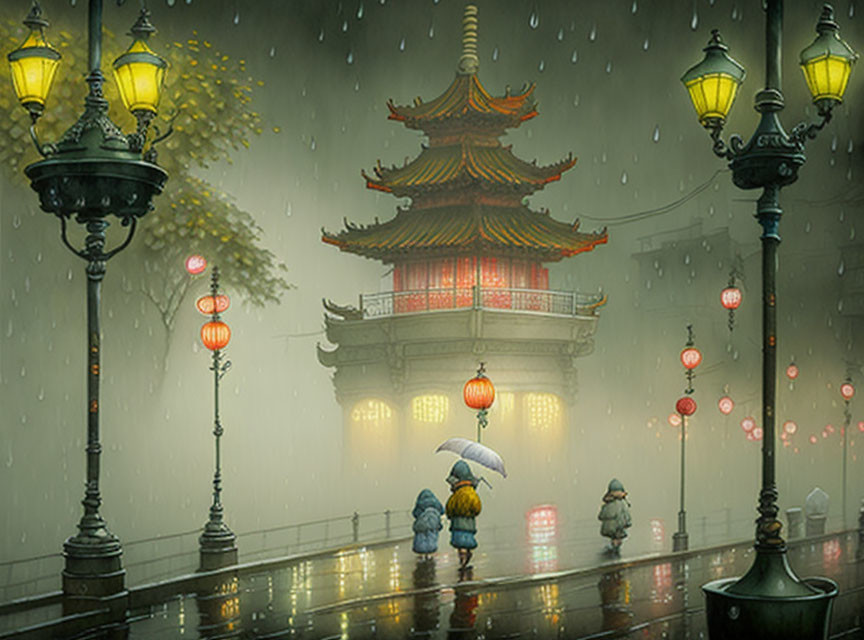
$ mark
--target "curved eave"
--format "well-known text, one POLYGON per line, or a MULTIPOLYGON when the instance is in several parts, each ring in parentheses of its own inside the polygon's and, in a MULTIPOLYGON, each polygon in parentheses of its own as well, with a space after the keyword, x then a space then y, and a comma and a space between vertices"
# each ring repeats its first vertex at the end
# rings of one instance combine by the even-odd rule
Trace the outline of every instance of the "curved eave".
POLYGON ((427 103, 423 103, 418 97, 414 105, 395 105, 392 100, 388 101, 389 119, 403 122, 410 128, 423 128, 423 126, 454 118, 465 117, 472 113, 514 126, 537 115, 535 103, 529 101, 536 87, 532 82, 521 94, 493 97, 481 84, 475 74, 458 74, 450 86, 440 96, 427 103))

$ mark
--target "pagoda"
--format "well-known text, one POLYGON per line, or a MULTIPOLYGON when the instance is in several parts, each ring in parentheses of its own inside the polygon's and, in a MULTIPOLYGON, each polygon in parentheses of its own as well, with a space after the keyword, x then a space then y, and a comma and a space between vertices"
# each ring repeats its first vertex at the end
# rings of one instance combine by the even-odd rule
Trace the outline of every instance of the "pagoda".
POLYGON ((417 157, 399 167, 376 165, 371 175, 361 172, 368 188, 411 200, 391 220, 364 225, 345 222, 345 228, 335 234, 322 229, 322 241, 344 251, 392 265, 392 291, 361 295, 359 308, 325 301, 326 336, 336 349, 317 348, 320 363, 333 368, 336 394, 345 411, 346 450, 364 449, 358 439, 382 435, 393 455, 412 441, 415 423, 450 424, 456 415, 471 421, 461 402, 461 386, 482 359, 501 394, 502 413, 510 407, 514 421, 533 411, 516 394, 527 394, 557 404, 554 409, 536 410, 538 427, 548 415, 566 432, 565 408, 576 401, 575 360, 592 352, 598 310, 606 297, 550 290, 547 263, 560 261, 607 242, 607 232, 582 233, 578 221, 563 224, 544 211, 533 211, 524 203, 527 197, 558 179, 577 162, 572 155, 547 167, 520 159, 499 138, 537 115, 533 83, 515 94, 493 97, 478 80, 477 7, 468 4, 463 19, 463 49, 454 80, 437 99, 403 106, 388 102, 389 118, 424 133, 428 140, 417 157))

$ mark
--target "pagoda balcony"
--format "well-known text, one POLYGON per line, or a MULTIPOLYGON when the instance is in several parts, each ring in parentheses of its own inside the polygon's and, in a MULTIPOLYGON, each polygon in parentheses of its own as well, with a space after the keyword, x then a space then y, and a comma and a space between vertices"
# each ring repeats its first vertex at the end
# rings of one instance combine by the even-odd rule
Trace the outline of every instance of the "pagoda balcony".
POLYGON ((570 291, 559 291, 544 289, 489 287, 474 288, 434 288, 418 290, 384 292, 360 295, 360 311, 363 319, 368 319, 410 314, 421 314, 469 309, 480 309, 504 312, 562 317, 595 316, 597 308, 605 304, 606 298, 603 294, 586 294, 570 291))

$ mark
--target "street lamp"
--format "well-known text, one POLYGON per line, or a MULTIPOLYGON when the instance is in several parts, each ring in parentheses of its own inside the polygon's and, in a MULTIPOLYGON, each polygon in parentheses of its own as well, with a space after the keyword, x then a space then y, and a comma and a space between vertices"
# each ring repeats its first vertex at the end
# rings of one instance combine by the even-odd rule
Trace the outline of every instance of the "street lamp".
POLYGON ((472 409, 478 411, 477 416, 478 421, 477 432, 477 443, 481 442, 481 430, 485 428, 488 424, 488 410, 494 402, 495 392, 494 386, 491 381, 485 374, 485 363, 481 362, 478 368, 476 376, 467 381, 463 388, 463 398, 467 406, 472 409))
POLYGON ((702 362, 702 354, 694 345, 692 325, 687 325, 688 339, 685 346, 680 355, 680 359, 686 370, 687 386, 685 390, 685 395, 676 402, 676 412, 681 418, 680 475, 680 500, 678 516, 678 531, 673 534, 673 551, 686 551, 689 547, 689 538, 686 528, 685 487, 685 451, 687 418, 696 412, 696 403, 691 396, 694 391, 692 383, 693 377, 693 370, 702 362))
POLYGON ((851 379, 847 377, 845 381, 840 387, 840 393, 844 400, 843 454, 842 461, 842 518, 843 528, 845 531, 847 524, 847 463, 848 453, 847 453, 849 438, 848 434, 851 421, 851 417, 850 402, 856 390, 852 384, 851 379))
MULTIPOLYGON (((84 513, 78 525, 78 532, 64 542, 65 566, 63 576, 64 607, 71 611, 99 606, 100 599, 125 593, 125 572, 121 562, 122 548, 119 539, 110 532, 99 511, 102 502, 99 485, 101 452, 99 415, 101 362, 100 291, 108 260, 130 245, 138 219, 153 209, 152 198, 161 193, 168 174, 155 164, 155 151, 143 152, 148 128, 140 119, 137 131, 126 136, 108 117, 108 103, 103 96, 104 77, 101 70, 102 0, 90 0, 88 18, 89 72, 86 78, 89 88, 82 115, 56 143, 40 144, 35 126, 42 113, 61 58, 43 35, 48 24, 37 1, 23 22, 31 31, 22 45, 8 55, 16 96, 31 118, 30 135, 42 159, 24 168, 33 188, 39 195, 41 209, 59 218, 63 245, 87 262, 87 462, 84 513), (106 233, 110 215, 115 215, 128 230, 125 240, 113 249, 106 251, 106 233), (87 229, 83 249, 75 249, 67 235, 68 221, 73 218, 87 229)), ((154 55, 126 69, 129 79, 149 95, 154 114, 166 63, 154 55), (161 75, 148 72, 153 65, 161 66, 161 75)), ((154 31, 143 8, 136 25, 154 31)))
POLYGON ((230 361, 222 361, 223 350, 230 341, 231 334, 229 326, 221 321, 220 314, 230 306, 230 301, 227 295, 219 294, 219 268, 214 266, 211 276, 211 294, 198 299, 195 306, 202 314, 210 316, 210 320, 202 326, 200 335, 204 346, 212 352, 212 363, 210 369, 214 376, 214 411, 215 467, 213 481, 213 499, 209 513, 209 518, 199 539, 200 571, 217 569, 237 563, 238 551, 236 544, 236 536, 224 521, 224 510, 221 500, 221 454, 220 439, 224 432, 219 415, 219 382, 231 365, 230 361))
POLYGON ((744 77, 743 68, 728 57, 716 31, 712 34, 704 61, 689 70, 682 79, 693 99, 701 124, 710 130, 715 154, 729 161, 734 184, 743 189, 764 189, 757 203, 756 217, 762 228, 763 371, 762 400, 764 437, 762 449, 762 485, 759 501, 754 564, 744 577, 713 581, 703 586, 706 597, 709 634, 712 639, 750 637, 795 639, 826 637, 832 599, 837 595, 836 583, 822 578, 798 579, 789 566, 778 514, 775 474, 776 312, 776 267, 781 209, 779 202, 780 189, 795 182, 799 167, 805 163, 804 144, 830 121, 833 107, 841 101, 856 54, 839 37, 831 6, 825 5, 817 25, 817 40, 801 53, 801 65, 820 118, 817 124, 799 124, 787 135, 777 116, 784 107, 780 70, 783 0, 765 0, 766 20, 766 79, 764 89, 757 93, 755 108, 762 115, 757 129, 746 145, 740 136, 731 136, 728 147, 720 135, 737 86, 744 77), (706 86, 709 90, 693 93, 697 86, 706 86))

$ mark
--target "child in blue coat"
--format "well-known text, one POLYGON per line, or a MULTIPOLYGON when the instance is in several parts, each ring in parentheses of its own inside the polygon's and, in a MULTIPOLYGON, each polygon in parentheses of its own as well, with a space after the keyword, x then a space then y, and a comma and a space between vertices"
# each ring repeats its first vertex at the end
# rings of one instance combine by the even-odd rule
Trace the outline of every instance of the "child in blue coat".
POLYGON ((415 553, 422 554, 426 557, 437 551, 438 539, 438 533, 442 529, 441 516, 445 509, 430 489, 423 489, 418 496, 412 514, 415 520, 413 525, 414 537, 412 549, 415 553))

